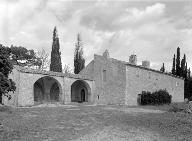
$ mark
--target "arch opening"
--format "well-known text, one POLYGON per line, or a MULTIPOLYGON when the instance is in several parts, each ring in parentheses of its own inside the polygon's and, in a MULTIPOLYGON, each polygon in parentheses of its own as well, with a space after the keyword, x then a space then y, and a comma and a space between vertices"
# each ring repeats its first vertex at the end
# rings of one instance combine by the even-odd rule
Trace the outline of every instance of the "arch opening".
POLYGON ((88 83, 82 80, 78 80, 74 82, 71 86, 71 102, 80 102, 78 103, 86 102, 90 102, 91 93, 91 89, 88 83))
POLYGON ((35 104, 45 103, 50 102, 59 102, 60 97, 61 93, 61 86, 59 82, 54 78, 49 76, 44 76, 46 77, 43 77, 37 80, 34 84, 34 100, 35 104))

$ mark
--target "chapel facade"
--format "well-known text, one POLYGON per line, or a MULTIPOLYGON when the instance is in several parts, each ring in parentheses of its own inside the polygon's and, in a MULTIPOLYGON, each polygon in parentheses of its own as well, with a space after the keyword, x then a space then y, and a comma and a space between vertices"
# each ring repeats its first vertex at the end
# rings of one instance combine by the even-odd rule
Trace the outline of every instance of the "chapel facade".
POLYGON ((69 74, 47 71, 34 70, 32 69, 16 66, 15 65, 13 71, 10 76, 16 84, 17 89, 14 93, 10 93, 13 99, 9 100, 5 97, 3 97, 3 103, 7 105, 18 106, 30 106, 43 103, 49 103, 72 104, 78 102, 78 103, 99 104, 108 104, 131 105, 137 105, 137 101, 138 95, 143 91, 148 91, 153 92, 162 89, 166 89, 172 97, 173 102, 184 102, 184 79, 173 75, 168 73, 164 73, 150 68, 150 61, 142 61, 142 65, 137 65, 137 59, 136 55, 130 55, 129 62, 121 61, 116 59, 110 58, 109 52, 106 50, 103 55, 99 55, 95 54, 93 60, 78 74, 69 74))

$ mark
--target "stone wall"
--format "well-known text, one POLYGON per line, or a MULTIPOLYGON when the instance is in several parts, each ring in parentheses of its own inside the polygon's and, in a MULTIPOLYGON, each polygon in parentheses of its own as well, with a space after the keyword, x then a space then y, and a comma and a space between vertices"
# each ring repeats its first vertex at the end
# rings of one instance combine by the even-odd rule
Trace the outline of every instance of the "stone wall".
POLYGON ((126 77, 125 76, 126 72, 126 68, 125 65, 118 61, 114 59, 103 57, 105 56, 94 55, 94 72, 91 74, 95 75, 93 77, 95 81, 95 88, 96 88, 94 97, 95 103, 102 104, 123 104, 125 103, 124 99, 125 95, 126 77))
POLYGON ((85 84, 83 83, 85 82, 80 81, 76 81, 71 87, 71 101, 74 102, 78 102, 82 100, 81 91, 83 88, 85 92, 85 102, 86 102, 90 101, 88 97, 90 97, 90 94, 88 94, 88 89, 89 89, 91 88, 87 88, 85 84))
POLYGON ((172 96, 172 101, 175 102, 180 102, 184 101, 184 80, 180 78, 175 77, 170 75, 161 73, 162 72, 157 72, 145 69, 135 66, 131 66, 127 65, 126 70, 126 80, 127 82, 126 87, 125 104, 128 105, 137 105, 137 95, 143 91, 148 91, 153 92, 160 89, 166 89, 172 96))
POLYGON ((12 74, 10 76, 16 83, 17 88, 14 94, 12 92, 12 98, 9 102, 6 98, 3 98, 3 102, 7 105, 19 106, 23 106, 34 105, 34 83, 39 79, 45 76, 51 77, 55 79, 59 85, 61 90, 59 101, 63 104, 71 104, 71 85, 78 80, 80 80, 90 88, 88 93, 92 94, 88 97, 90 103, 103 104, 116 104, 137 105, 137 95, 143 91, 148 91, 152 92, 161 89, 166 89, 172 96, 173 102, 180 102, 184 100, 184 80, 170 75, 137 66, 128 64, 129 63, 125 62, 99 55, 94 55, 94 60, 89 63, 84 70, 79 73, 82 75, 67 74, 45 71, 32 70, 22 69, 14 69, 12 74))
POLYGON ((59 86, 61 91, 59 97, 60 95, 59 102, 62 104, 67 104, 71 103, 71 86, 76 80, 80 80, 85 81, 87 85, 91 88, 91 96, 90 100, 92 100, 92 93, 94 93, 94 84, 93 80, 87 79, 83 79, 87 77, 83 76, 77 75, 70 75, 66 74, 58 73, 60 75, 56 75, 58 74, 54 72, 47 72, 43 73, 36 70, 35 69, 34 74, 32 70, 28 71, 27 68, 25 71, 15 68, 14 68, 12 73, 10 74, 9 78, 12 78, 13 80, 16 84, 16 90, 14 93, 10 92, 11 96, 12 94, 12 99, 8 101, 6 97, 3 97, 3 102, 5 105, 20 106, 29 106, 34 105, 34 83, 41 78, 47 76, 52 78, 55 79, 59 86))
POLYGON ((132 65, 126 62, 117 60, 112 58, 108 58, 104 56, 94 55, 94 61, 90 62, 86 68, 80 73, 92 76, 95 81, 95 93, 93 97, 94 102, 98 104, 120 104, 133 105, 137 105, 137 95, 143 91, 148 91, 153 92, 160 89, 166 89, 172 96, 173 102, 180 102, 184 100, 184 80, 180 78, 174 76, 150 69, 141 67, 140 66, 132 65))
MULTIPOLYGON (((64 97, 65 104, 70 104, 71 102, 71 87, 73 84, 74 83, 78 80, 79 80, 81 79, 69 78, 65 77, 64 80, 64 87, 65 85, 64 89, 65 95, 64 93, 65 99, 64 97)), ((91 103, 93 102, 93 98, 95 87, 94 89, 95 85, 94 87, 94 82, 89 80, 81 80, 81 81, 90 87, 90 92, 87 93, 90 93, 89 101, 87 102, 91 103)))
POLYGON ((81 74, 89 76, 93 79, 94 65, 94 60, 93 60, 78 74, 81 74))
MULTIPOLYGON (((20 82, 18 96, 18 106, 21 106, 34 105, 34 83, 41 78, 47 76, 45 75, 40 74, 36 74, 20 72, 19 82, 20 82)), ((61 87, 61 89, 60 97, 62 97, 61 95, 63 95, 63 87, 62 89, 63 83, 63 77, 59 77, 55 76, 53 78, 56 80, 61 87)), ((64 99, 61 99, 61 103, 62 101, 64 99)))

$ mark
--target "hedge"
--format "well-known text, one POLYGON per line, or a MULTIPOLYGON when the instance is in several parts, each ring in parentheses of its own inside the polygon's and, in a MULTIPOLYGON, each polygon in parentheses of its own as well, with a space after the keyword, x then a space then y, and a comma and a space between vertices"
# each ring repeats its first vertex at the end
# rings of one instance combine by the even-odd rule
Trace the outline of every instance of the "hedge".
POLYGON ((160 90, 153 92, 152 93, 147 91, 142 91, 142 93, 140 94, 138 94, 138 104, 143 105, 156 105, 167 104, 171 103, 172 96, 165 90, 160 89, 160 90))

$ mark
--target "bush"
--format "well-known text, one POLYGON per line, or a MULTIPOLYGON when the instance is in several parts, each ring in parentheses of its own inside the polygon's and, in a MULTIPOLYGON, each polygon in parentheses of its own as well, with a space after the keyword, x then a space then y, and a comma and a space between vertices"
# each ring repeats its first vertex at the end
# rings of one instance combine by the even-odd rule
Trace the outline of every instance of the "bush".
POLYGON ((192 96, 187 100, 192 101, 192 96))
POLYGON ((160 91, 156 91, 152 93, 147 91, 146 93, 146 91, 142 91, 142 93, 138 95, 138 103, 141 105, 154 105, 167 104, 171 103, 171 100, 172 96, 170 95, 169 94, 166 90, 158 90, 160 91))

